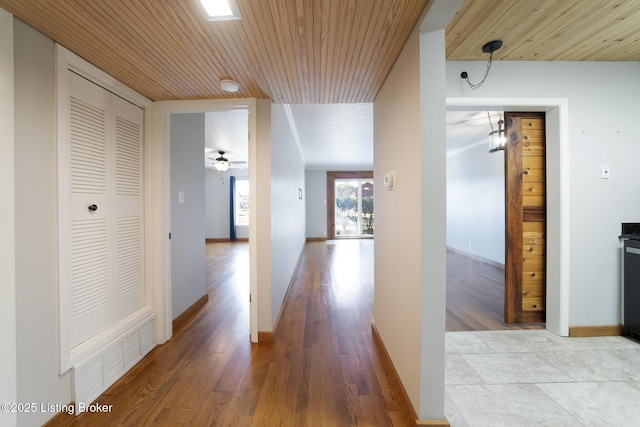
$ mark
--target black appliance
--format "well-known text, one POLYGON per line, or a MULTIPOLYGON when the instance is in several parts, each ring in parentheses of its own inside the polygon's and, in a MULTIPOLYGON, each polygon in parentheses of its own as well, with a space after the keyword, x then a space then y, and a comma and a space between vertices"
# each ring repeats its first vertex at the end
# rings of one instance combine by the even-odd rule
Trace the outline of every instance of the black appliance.
POLYGON ((622 306, 623 328, 625 333, 630 335, 636 338, 640 338, 640 224, 636 223, 630 224, 622 224, 622 235, 620 236, 623 240, 622 269, 622 293, 623 297, 622 306))

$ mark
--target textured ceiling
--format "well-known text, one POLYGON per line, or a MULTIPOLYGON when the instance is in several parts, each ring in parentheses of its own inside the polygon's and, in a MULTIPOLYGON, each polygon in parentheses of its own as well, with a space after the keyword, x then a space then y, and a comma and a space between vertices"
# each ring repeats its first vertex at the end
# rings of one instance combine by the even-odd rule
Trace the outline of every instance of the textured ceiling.
POLYGON ((248 111, 244 109, 239 110, 223 111, 211 112, 205 113, 205 157, 216 159, 215 158, 219 157, 218 151, 225 151, 224 157, 231 162, 248 162, 248 138, 249 132, 248 111))
POLYGON ((292 116, 299 138, 306 165, 308 169, 331 168, 342 169, 346 167, 363 168, 373 168, 373 103, 363 104, 296 104, 290 106, 292 116))

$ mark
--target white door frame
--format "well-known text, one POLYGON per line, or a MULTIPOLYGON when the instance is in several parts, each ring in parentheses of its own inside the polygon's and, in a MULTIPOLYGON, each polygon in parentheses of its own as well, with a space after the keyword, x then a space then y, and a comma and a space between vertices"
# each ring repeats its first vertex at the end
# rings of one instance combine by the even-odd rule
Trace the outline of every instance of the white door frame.
MULTIPOLYGON (((151 136, 149 147, 145 147, 145 182, 149 186, 145 189, 148 196, 145 205, 148 220, 146 224, 146 235, 151 237, 147 259, 148 270, 152 276, 148 282, 152 284, 153 292, 150 296, 157 313, 157 327, 156 336, 158 344, 166 342, 172 335, 171 251, 168 237, 171 223, 170 210, 170 115, 176 113, 201 113, 241 109, 249 111, 249 165, 256 165, 256 99, 226 99, 220 100, 169 101, 156 102, 152 107, 150 124, 151 136)), ((258 331, 257 312, 257 263, 253 262, 257 250, 256 241, 256 209, 250 209, 249 241, 250 265, 250 291, 253 296, 250 305, 250 320, 251 342, 257 342, 258 331)), ((256 188, 256 167, 249 166, 249 180, 251 188, 256 188)), ((256 206, 256 191, 251 191, 250 196, 250 206, 256 206)))
POLYGON ((541 111, 546 113, 547 165, 547 257, 546 328, 561 336, 569 336, 569 281, 570 277, 569 253, 570 249, 569 242, 569 214, 570 198, 568 110, 568 99, 562 98, 447 98, 447 110, 492 110, 501 109, 505 111, 541 111))

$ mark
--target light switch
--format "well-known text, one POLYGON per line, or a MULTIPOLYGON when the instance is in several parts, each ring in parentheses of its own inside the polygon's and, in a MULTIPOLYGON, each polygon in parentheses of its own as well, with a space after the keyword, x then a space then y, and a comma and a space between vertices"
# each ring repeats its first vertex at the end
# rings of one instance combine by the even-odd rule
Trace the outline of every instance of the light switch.
POLYGON ((396 183, 395 172, 391 172, 387 173, 384 177, 383 183, 385 187, 389 190, 394 190, 396 185, 396 183))
POLYGON ((184 191, 180 190, 179 192, 178 190, 178 202, 179 204, 183 204, 184 202, 184 191))
POLYGON ((608 165, 602 165, 601 168, 601 179, 609 179, 610 177, 610 166, 608 165))

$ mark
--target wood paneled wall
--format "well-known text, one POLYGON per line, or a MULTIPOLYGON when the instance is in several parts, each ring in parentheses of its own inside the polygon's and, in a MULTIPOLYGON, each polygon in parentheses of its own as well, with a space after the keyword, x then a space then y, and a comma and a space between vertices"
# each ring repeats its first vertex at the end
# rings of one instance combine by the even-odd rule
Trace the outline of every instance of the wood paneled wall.
POLYGON ((545 273, 546 259, 546 215, 545 128, 544 113, 505 113, 506 128, 508 141, 505 153, 505 190, 507 208, 505 278, 505 323, 532 323, 545 321, 545 303, 546 281, 545 273))

